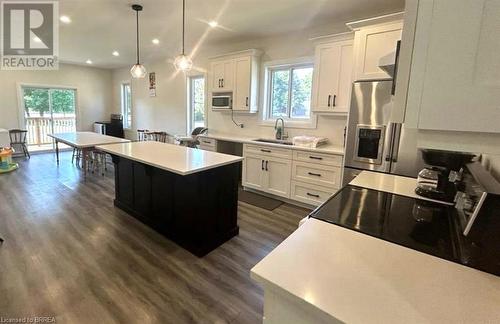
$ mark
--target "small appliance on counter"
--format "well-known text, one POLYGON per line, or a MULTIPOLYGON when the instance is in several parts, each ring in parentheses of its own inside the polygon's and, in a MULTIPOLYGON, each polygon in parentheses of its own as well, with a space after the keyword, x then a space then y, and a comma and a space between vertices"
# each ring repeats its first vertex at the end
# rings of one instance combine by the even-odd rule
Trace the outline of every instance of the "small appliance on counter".
POLYGON ((8 147, 1 148, 0 146, 0 174, 14 171, 14 170, 18 169, 19 165, 18 164, 13 162, 12 160, 12 156, 14 152, 15 152, 13 148, 6 148, 8 147))
POLYGON ((105 135, 112 136, 120 138, 124 138, 123 120, 123 116, 120 114, 111 114, 110 121, 98 122, 94 122, 94 132, 105 135))
POLYGON ((437 150, 421 149, 422 158, 426 165, 424 169, 419 172, 417 180, 417 187, 415 193, 423 197, 436 200, 448 202, 453 202, 457 191, 457 185, 461 184, 462 174, 462 168, 476 157, 476 155, 469 153, 456 152, 437 150))

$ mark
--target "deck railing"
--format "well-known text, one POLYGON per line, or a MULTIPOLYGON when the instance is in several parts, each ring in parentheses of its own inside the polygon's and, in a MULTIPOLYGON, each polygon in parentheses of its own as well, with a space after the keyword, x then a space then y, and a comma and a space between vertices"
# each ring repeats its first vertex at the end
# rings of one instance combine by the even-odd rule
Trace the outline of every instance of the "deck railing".
POLYGON ((75 117, 26 117, 26 129, 28 130, 27 139, 27 145, 43 145, 52 143, 52 139, 46 135, 53 133, 73 132, 76 131, 76 122, 75 117))

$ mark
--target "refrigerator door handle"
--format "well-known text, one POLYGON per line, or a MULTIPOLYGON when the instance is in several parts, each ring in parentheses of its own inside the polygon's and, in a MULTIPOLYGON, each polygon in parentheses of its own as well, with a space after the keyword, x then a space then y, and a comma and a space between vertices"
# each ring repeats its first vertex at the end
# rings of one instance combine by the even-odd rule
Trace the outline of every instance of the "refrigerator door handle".
POLYGON ((402 129, 402 124, 398 123, 394 125, 393 143, 392 154, 392 160, 393 164, 398 162, 398 158, 400 142, 402 129))
POLYGON ((385 159, 386 162, 391 162, 393 157, 394 141, 395 132, 396 124, 394 123, 390 123, 389 126, 389 130, 388 132, 390 140, 389 141, 389 145, 385 159))

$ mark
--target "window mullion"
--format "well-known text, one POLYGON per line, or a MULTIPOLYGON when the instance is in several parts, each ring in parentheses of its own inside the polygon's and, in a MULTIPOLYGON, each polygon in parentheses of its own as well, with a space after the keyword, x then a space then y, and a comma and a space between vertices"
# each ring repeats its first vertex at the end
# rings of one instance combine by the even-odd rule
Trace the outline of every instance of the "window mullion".
POLYGON ((288 93, 288 97, 287 114, 288 118, 291 118, 291 104, 292 94, 293 76, 293 68, 290 68, 289 71, 289 82, 288 86, 289 90, 288 93))

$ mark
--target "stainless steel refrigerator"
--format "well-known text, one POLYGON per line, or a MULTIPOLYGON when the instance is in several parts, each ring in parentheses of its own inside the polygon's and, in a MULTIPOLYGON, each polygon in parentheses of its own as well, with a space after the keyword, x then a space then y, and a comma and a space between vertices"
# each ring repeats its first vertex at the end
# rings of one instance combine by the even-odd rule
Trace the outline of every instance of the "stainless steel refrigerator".
POLYGON ((421 155, 417 148, 417 130, 408 128, 403 124, 389 122, 393 103, 392 91, 393 83, 392 79, 384 81, 362 81, 354 82, 353 86, 351 103, 346 140, 344 177, 343 184, 347 184, 363 170, 368 170, 405 176, 416 177, 424 165, 421 155))

